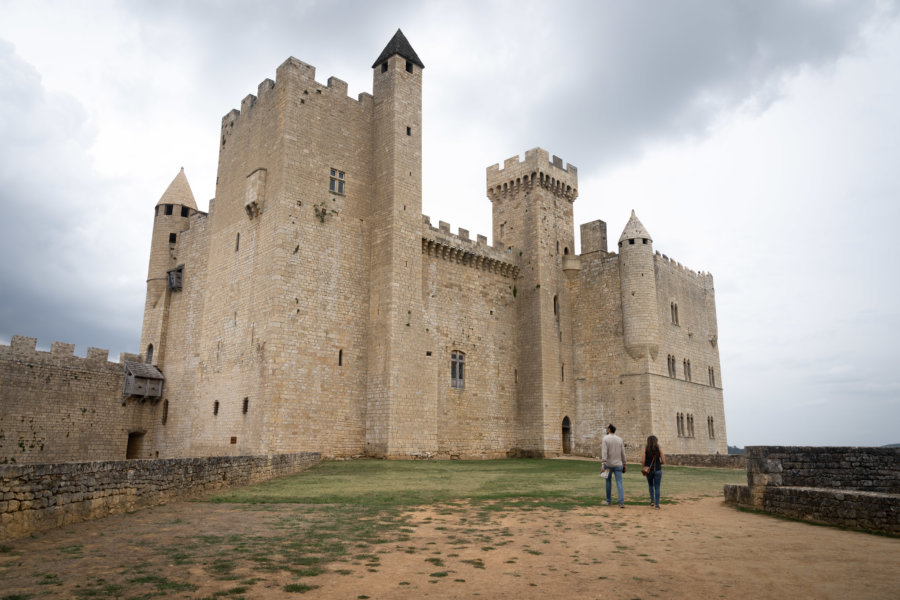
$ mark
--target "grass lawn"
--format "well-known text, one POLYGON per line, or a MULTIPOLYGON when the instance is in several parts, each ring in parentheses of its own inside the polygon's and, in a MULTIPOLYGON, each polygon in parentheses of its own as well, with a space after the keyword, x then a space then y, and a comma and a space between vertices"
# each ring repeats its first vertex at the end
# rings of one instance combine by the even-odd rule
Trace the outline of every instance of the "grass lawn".
MULTIPOLYGON (((249 487, 230 490, 207 499, 212 502, 245 503, 288 503, 361 505, 369 507, 398 508, 417 505, 463 501, 489 501, 547 503, 557 508, 567 503, 573 506, 597 505, 605 494, 605 481, 599 477, 600 465, 593 461, 521 459, 482 461, 394 461, 368 460, 324 462, 300 474, 249 487)), ((677 501, 677 497, 721 496, 724 483, 747 483, 745 470, 680 467, 664 467, 662 494, 664 502, 677 501)), ((649 499, 647 485, 638 465, 632 464, 623 477, 628 503, 646 503, 649 499)))

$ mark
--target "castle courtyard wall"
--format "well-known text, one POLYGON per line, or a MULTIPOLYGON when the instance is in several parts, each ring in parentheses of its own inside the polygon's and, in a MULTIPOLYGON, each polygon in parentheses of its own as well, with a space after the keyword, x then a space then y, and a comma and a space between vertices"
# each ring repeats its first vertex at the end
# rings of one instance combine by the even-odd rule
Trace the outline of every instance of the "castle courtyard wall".
MULTIPOLYGON (((50 352, 36 350, 36 338, 13 336, 10 345, 0 345, 0 463, 27 464, 77 460, 120 460, 125 458, 129 432, 142 430, 142 416, 151 403, 123 399, 124 365, 107 361, 108 351, 89 347, 86 357, 74 356, 74 344, 53 342, 50 352)), ((137 360, 137 356, 124 354, 122 360, 137 360)))

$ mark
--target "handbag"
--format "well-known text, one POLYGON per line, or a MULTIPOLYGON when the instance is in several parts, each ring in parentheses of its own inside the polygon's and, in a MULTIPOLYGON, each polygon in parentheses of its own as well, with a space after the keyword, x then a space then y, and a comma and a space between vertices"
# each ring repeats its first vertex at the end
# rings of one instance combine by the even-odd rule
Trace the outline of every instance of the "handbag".
POLYGON ((603 469, 600 474, 601 478, 606 479, 608 479, 610 471, 606 469, 603 469))
POLYGON ((650 466, 643 466, 641 470, 642 475, 644 476, 648 476, 650 473, 650 466))

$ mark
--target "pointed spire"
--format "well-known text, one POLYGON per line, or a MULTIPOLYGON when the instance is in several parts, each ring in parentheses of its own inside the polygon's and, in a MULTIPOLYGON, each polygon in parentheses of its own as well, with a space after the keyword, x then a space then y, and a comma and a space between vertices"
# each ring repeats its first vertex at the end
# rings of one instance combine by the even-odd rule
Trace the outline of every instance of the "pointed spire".
POLYGON ((158 202, 157 206, 161 204, 175 204, 188 207, 197 210, 197 206, 191 189, 182 167, 180 171, 173 180, 158 202))
POLYGON ((421 61, 400 29, 399 28, 371 67, 374 68, 395 54, 400 56, 418 66, 424 69, 424 65, 421 61))
POLYGON ((637 217, 634 210, 632 210, 631 216, 624 229, 619 239, 619 243, 631 239, 648 239, 652 244, 652 239, 644 226, 637 217))

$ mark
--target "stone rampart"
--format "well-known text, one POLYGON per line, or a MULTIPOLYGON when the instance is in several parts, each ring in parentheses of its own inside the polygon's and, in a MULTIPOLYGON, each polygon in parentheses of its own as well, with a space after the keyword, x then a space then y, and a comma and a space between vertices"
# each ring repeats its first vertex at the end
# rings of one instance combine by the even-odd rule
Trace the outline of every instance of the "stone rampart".
POLYGON ((195 458, 22 465, 0 465, 0 540, 15 538, 76 522, 91 520, 169 501, 189 498, 232 486, 252 484, 305 470, 322 460, 319 452, 276 455, 195 458))
POLYGON ((88 348, 86 357, 75 356, 73 344, 53 342, 49 351, 36 350, 36 338, 14 335, 9 346, 0 344, 0 463, 20 464, 65 462, 75 460, 116 460, 125 458, 129 433, 142 430, 142 407, 139 401, 123 399, 124 360, 139 360, 138 355, 122 354, 119 362, 110 362, 106 349, 88 348))
POLYGON ((900 534, 900 448, 832 447, 784 447, 756 446, 746 448, 748 486, 726 485, 724 490, 726 502, 784 516, 860 529, 900 534))

